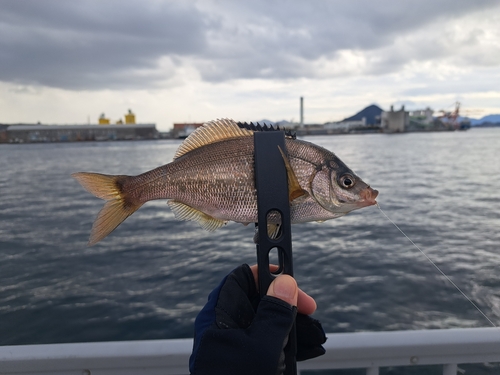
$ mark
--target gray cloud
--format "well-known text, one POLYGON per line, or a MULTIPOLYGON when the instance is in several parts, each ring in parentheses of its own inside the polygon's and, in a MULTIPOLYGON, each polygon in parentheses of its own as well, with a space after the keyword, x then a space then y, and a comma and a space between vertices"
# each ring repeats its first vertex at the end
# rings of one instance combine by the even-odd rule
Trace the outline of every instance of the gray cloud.
MULTIPOLYGON (((291 3, 287 1, 254 1, 243 4, 237 3, 218 14, 220 28, 209 40, 209 47, 202 63, 197 65, 206 80, 220 81, 230 78, 266 78, 270 75, 277 78, 298 77, 315 77, 314 67, 311 63, 320 58, 335 59, 339 51, 349 49, 369 52, 392 45, 397 38, 411 34, 435 22, 443 24, 450 20, 500 4, 497 0, 477 2, 462 0, 404 2, 386 1, 312 1, 291 3), (234 18, 235 13, 240 17, 234 18)), ((441 38, 451 39, 449 35, 438 35, 441 30, 438 26, 435 31, 430 30, 425 40, 420 40, 419 45, 409 46, 404 50, 391 50, 389 55, 380 55, 369 69, 368 73, 379 74, 391 72, 413 59, 422 60, 450 55, 456 52, 453 45, 447 41, 440 43, 441 38)))
MULTIPOLYGON (((368 52, 390 47, 398 37, 416 32, 435 22, 445 22, 470 13, 498 6, 499 0, 470 1, 466 0, 421 1, 416 2, 374 1, 253 1, 249 2, 215 1, 182 2, 166 1, 105 1, 3 0, 0 4, 0 80, 22 84, 36 84, 69 89, 86 89, 154 87, 175 75, 178 68, 187 65, 195 67, 204 80, 215 82, 238 78, 289 78, 318 76, 314 63, 320 59, 335 60, 341 50, 350 49, 368 52)), ((398 51, 391 50, 391 56, 383 56, 367 70, 372 74, 382 74, 396 70, 412 59, 422 60, 454 54, 454 50, 438 43, 442 35, 433 35, 432 30, 419 46, 398 51)), ((482 35, 478 32, 462 43, 477 44, 482 35)))
POLYGON ((203 17, 193 6, 182 3, 160 3, 113 1, 86 1, 82 2, 25 0, 27 1, 1 1, 0 7, 0 80, 68 88, 111 88, 115 86, 137 86, 145 81, 149 84, 170 72, 155 72, 158 59, 165 55, 184 55, 202 52, 206 42, 203 30, 203 17))

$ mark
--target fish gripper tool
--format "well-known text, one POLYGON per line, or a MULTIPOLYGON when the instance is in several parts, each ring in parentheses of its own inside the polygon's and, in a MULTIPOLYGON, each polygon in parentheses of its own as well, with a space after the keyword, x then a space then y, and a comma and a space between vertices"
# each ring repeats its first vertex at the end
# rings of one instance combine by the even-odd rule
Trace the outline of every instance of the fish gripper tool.
MULTIPOLYGON (((286 274, 293 276, 290 206, 287 173, 283 156, 280 149, 286 154, 285 139, 285 131, 277 131, 255 132, 254 137, 255 167, 255 181, 257 194, 258 216, 258 226, 257 255, 259 292, 261 297, 266 295, 269 285, 278 274, 286 274), (267 228, 268 218, 278 215, 281 217, 281 226, 275 239, 269 237, 267 228), (277 250, 279 267, 277 271, 270 272, 270 265, 269 254, 273 249, 277 250)), ((294 324, 291 330, 285 350, 285 375, 297 375, 296 356, 296 330, 294 324)))

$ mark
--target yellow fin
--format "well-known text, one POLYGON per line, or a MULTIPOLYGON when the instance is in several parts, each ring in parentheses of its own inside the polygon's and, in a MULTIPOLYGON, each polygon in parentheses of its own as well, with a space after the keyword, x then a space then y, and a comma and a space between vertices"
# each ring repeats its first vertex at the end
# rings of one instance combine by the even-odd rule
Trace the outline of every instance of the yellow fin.
MULTIPOLYGON (((281 223, 279 224, 267 224, 267 236, 273 240, 277 239, 280 232, 281 227, 281 223)), ((259 242, 259 229, 255 229, 255 232, 253 236, 253 242, 256 244, 260 243, 259 242)))
POLYGON ((281 225, 281 223, 277 224, 267 224, 267 229, 269 238, 273 239, 277 239, 280 231, 281 225))
POLYGON ((88 242, 88 246, 92 246, 104 238, 109 234, 128 217, 141 207, 143 203, 138 203, 130 202, 120 188, 123 182, 129 176, 115 176, 93 173, 80 172, 71 174, 85 189, 97 197, 108 201, 99 212, 97 217, 92 226, 90 237, 88 242))
POLYGON ((179 147, 174 157, 174 160, 183 155, 193 150, 201 147, 210 144, 226 139, 235 138, 245 136, 253 136, 253 131, 239 127, 235 121, 231 119, 218 119, 206 123, 202 126, 196 129, 179 147))
MULTIPOLYGON (((281 223, 277 224, 267 224, 267 229, 268 237, 271 239, 277 239, 279 236, 281 227, 281 223)), ((259 231, 257 228, 254 234, 253 240, 255 244, 258 244, 259 240, 259 231)))
POLYGON ((175 217, 179 220, 188 221, 193 221, 197 222, 204 229, 210 231, 214 231, 218 229, 227 223, 227 221, 220 220, 193 208, 183 203, 173 200, 171 200, 167 203, 174 213, 175 217))
POLYGON ((292 201, 301 196, 305 195, 307 192, 303 189, 301 187, 295 173, 292 168, 288 158, 283 151, 279 145, 278 147, 284 161, 287 173, 288 186, 289 194, 289 200, 292 201))

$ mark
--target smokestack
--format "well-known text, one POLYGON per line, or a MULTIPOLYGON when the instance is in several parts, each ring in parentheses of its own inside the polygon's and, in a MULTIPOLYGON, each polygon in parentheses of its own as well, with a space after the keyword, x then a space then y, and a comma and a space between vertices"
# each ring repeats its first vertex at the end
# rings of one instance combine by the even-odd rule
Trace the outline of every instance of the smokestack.
POLYGON ((303 108, 303 97, 300 97, 300 127, 303 127, 304 125, 303 108))

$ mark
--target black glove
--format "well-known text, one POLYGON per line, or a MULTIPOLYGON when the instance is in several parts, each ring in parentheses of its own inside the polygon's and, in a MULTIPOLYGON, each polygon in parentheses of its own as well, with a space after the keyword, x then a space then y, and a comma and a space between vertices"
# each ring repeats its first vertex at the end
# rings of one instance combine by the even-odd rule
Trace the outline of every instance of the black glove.
POLYGON ((281 374, 284 368, 284 359, 283 350, 295 318, 297 330, 297 360, 304 360, 316 357, 326 352, 321 345, 326 341, 326 336, 319 322, 306 315, 297 314, 297 308, 280 299, 270 296, 266 296, 260 299, 252 272, 248 265, 244 264, 236 269, 223 279, 220 285, 210 293, 207 303, 197 317, 195 323, 195 332, 193 352, 190 358, 190 371, 192 375, 256 375, 274 375, 281 374))

